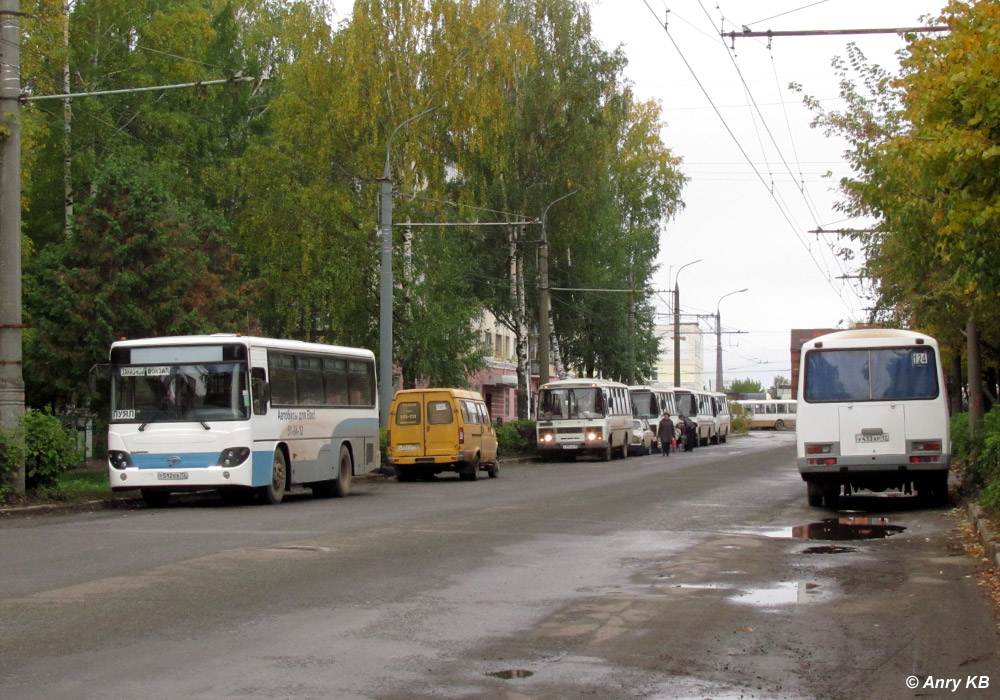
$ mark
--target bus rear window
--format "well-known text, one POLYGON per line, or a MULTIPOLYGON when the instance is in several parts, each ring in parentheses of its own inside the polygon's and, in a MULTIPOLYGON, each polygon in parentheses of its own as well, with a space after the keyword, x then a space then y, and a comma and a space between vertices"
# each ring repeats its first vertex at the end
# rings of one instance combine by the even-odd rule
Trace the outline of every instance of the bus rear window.
POLYGON ((939 393, 934 349, 926 346, 905 348, 830 350, 811 351, 806 358, 804 380, 804 398, 808 402, 843 401, 906 400, 935 399, 939 393))

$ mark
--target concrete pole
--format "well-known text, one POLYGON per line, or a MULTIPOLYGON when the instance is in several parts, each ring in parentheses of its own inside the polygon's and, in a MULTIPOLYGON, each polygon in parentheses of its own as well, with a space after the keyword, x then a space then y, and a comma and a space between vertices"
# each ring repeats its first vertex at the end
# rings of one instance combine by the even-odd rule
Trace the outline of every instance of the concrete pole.
POLYGON ((722 361, 721 338, 721 328, 720 305, 722 300, 728 296, 748 291, 748 287, 743 289, 730 292, 722 296, 717 303, 717 311, 715 315, 716 323, 717 344, 716 361, 716 386, 715 391, 719 392, 723 391, 723 378, 722 361))
POLYGON ((548 274, 548 258, 547 235, 545 222, 548 210, 556 203, 579 192, 575 190, 554 200, 548 204, 543 212, 541 220, 541 242, 539 248, 539 327, 538 350, 539 372, 539 387, 549 382, 549 365, 550 325, 549 321, 550 311, 550 296, 548 274))
POLYGON ((380 227, 381 249, 380 278, 380 305, 379 404, 380 426, 387 426, 389 409, 393 395, 392 387, 393 383, 393 284, 392 261, 393 242, 392 235, 392 213, 393 209, 392 194, 393 189, 390 168, 390 151, 392 139, 398 131, 411 122, 437 109, 436 105, 400 123, 391 133, 386 143, 386 154, 380 190, 380 227))
MULTIPOLYGON (((19 106, 20 88, 20 61, 19 0, 0 0, 0 144, 0 425, 6 432, 15 429, 24 413, 24 395, 22 341, 21 236, 20 139, 19 106)), ((15 494, 22 495, 25 490, 25 470, 23 460, 15 468, 12 487, 15 494)))
POLYGON ((700 259, 681 265, 675 277, 674 300, 674 386, 677 387, 681 386, 680 379, 680 315, 679 292, 679 273, 686 267, 701 261, 700 259))

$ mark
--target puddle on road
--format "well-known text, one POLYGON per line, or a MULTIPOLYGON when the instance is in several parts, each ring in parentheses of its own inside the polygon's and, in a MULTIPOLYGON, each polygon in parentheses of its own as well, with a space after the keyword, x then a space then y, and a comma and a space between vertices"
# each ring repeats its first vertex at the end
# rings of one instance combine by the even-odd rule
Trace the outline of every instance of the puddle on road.
POLYGON ((770 587, 746 590, 730 598, 733 602, 744 604, 766 607, 809 602, 816 599, 822 595, 819 584, 803 582, 783 582, 770 587))
POLYGON ((826 545, 810 547, 802 550, 802 553, 807 554, 831 554, 848 553, 858 551, 853 547, 829 544, 831 545, 826 545))
POLYGON ((854 541, 885 538, 904 531, 906 527, 892 524, 887 518, 862 516, 846 516, 835 518, 828 518, 821 521, 800 526, 740 530, 741 534, 751 534, 765 537, 786 539, 841 541, 854 541))
POLYGON ((507 670, 486 673, 488 674, 485 675, 506 680, 519 679, 531 677, 534 673, 533 671, 522 669, 511 669, 507 670))
POLYGON ((858 516, 825 519, 819 522, 792 528, 794 538, 801 539, 840 541, 852 541, 874 539, 882 539, 903 532, 906 528, 902 526, 891 524, 887 518, 858 516))

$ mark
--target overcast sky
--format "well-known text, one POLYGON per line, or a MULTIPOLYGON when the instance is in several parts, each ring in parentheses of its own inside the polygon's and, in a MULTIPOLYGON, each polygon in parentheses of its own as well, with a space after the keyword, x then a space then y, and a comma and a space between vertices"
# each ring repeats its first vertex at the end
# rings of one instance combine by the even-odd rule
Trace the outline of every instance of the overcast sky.
MULTIPOLYGON (((769 387, 776 374, 790 377, 790 329, 843 327, 865 318, 869 300, 859 280, 843 278, 857 273, 858 263, 843 262, 832 250, 846 244, 833 235, 810 231, 864 226, 869 222, 846 219, 833 208, 839 197, 835 183, 851 173, 842 156, 847 145, 808 126, 813 116, 802 104, 802 95, 816 96, 829 111, 843 108, 831 59, 846 55, 847 42, 855 42, 869 58, 896 73, 898 65, 895 53, 905 44, 896 34, 760 38, 724 39, 719 34, 747 26, 754 31, 842 30, 920 26, 922 16, 938 16, 946 0, 590 0, 594 33, 608 51, 622 46, 629 60, 626 72, 639 99, 660 101, 666 126, 661 138, 683 162, 682 171, 691 179, 682 194, 686 208, 662 230, 655 302, 664 322, 672 318, 672 292, 678 268, 698 259, 679 274, 680 306, 684 322, 698 320, 705 333, 704 384, 715 383, 715 312, 721 313, 724 382, 750 377, 769 387), (787 89, 792 82, 802 85, 801 94, 787 89)), ((348 17, 354 2, 348 0, 326 0, 337 22, 348 17)))
MULTIPOLYGON (((831 58, 846 55, 846 43, 854 41, 871 60, 897 72, 896 52, 904 43, 897 35, 802 37, 736 39, 734 48, 718 34, 747 26, 754 31, 828 30, 919 26, 923 15, 938 16, 944 0, 593 0, 593 31, 609 51, 621 44, 629 60, 627 74, 639 99, 659 99, 666 123, 662 140, 684 163, 681 170, 691 179, 683 194, 686 209, 663 229, 656 286, 658 311, 671 314, 673 286, 678 267, 701 258, 679 275, 682 318, 721 313, 724 381, 750 377, 769 387, 774 375, 790 376, 790 328, 841 327, 865 317, 869 302, 858 280, 838 279, 857 272, 857 263, 844 263, 831 252, 839 244, 835 235, 809 233, 819 228, 858 227, 867 222, 846 219, 832 208, 839 197, 834 184, 850 171, 842 157, 846 145, 808 126, 813 115, 802 106, 802 94, 818 97, 828 110, 842 109, 831 58), (801 84, 804 92, 795 93, 786 88, 791 81, 801 84), (719 301, 722 296, 743 288, 747 290, 719 301)), ((715 381, 715 323, 705 318, 705 381, 715 381)))

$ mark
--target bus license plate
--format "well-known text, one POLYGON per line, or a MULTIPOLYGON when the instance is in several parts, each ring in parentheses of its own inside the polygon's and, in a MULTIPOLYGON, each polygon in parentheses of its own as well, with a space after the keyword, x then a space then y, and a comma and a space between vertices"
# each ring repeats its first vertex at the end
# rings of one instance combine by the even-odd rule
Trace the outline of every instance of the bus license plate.
POLYGON ((189 476, 189 472, 183 471, 185 472, 159 472, 157 475, 158 480, 187 480, 189 476))
POLYGON ((563 446, 562 444, 562 449, 567 450, 574 450, 578 449, 578 445, 574 444, 564 444, 563 446))
POLYGON ((890 434, 885 433, 874 435, 856 434, 856 443, 869 443, 890 442, 889 435, 890 434))

